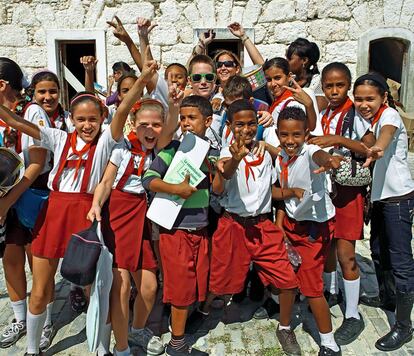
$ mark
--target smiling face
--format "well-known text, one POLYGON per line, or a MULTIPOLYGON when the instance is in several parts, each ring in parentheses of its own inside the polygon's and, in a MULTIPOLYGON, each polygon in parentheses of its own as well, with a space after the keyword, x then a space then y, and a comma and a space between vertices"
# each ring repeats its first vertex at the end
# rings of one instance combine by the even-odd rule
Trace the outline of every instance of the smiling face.
POLYGON ((248 110, 237 111, 233 116, 232 121, 230 124, 231 129, 234 135, 234 139, 237 140, 243 136, 246 147, 250 148, 253 143, 256 136, 257 128, 257 121, 256 116, 254 111, 248 110))
MULTIPOLYGON (((202 77, 200 81, 196 82, 191 80, 191 75, 188 77, 192 87, 192 92, 194 95, 198 95, 203 97, 209 99, 214 90, 215 86, 215 81, 208 82, 205 77, 202 77)), ((193 65, 191 74, 201 74, 214 73, 212 66, 206 63, 197 63, 193 65)))
POLYGON ((148 109, 144 109, 137 112, 135 116, 135 131, 138 138, 142 145, 148 150, 153 149, 156 145, 158 139, 162 131, 164 124, 163 119, 160 112, 155 110, 148 109))
POLYGON ((203 138, 207 129, 210 126, 212 118, 211 116, 205 118, 197 107, 193 107, 187 106, 189 107, 180 107, 180 126, 183 133, 187 132, 191 132, 203 138))
POLYGON ((305 128, 305 122, 303 121, 290 119, 288 120, 279 120, 278 123, 277 133, 280 143, 280 145, 289 157, 295 156, 299 151, 303 145, 308 134, 307 130, 305 128))
POLYGON ((87 100, 75 105, 73 112, 71 116, 71 120, 79 137, 87 143, 92 142, 95 138, 100 132, 101 125, 104 119, 98 106, 97 103, 91 100, 87 100))
POLYGON ((171 73, 171 79, 172 83, 177 83, 177 86, 182 90, 184 90, 187 84, 187 79, 185 70, 179 66, 173 65, 171 65, 165 73, 165 79, 168 79, 168 74, 171 73))
POLYGON ((136 78, 126 77, 128 78, 123 79, 120 86, 120 90, 118 96, 119 102, 123 102, 122 101, 125 97, 134 84, 136 80, 136 78))
POLYGON ((283 69, 273 66, 265 71, 265 75, 268 89, 273 96, 274 99, 282 95, 286 89, 282 86, 288 86, 291 78, 290 74, 285 74, 283 69))
POLYGON ((363 118, 367 120, 371 120, 375 115, 378 111, 382 105, 386 103, 387 95, 381 95, 378 88, 374 86, 367 84, 362 84, 355 87, 354 92, 354 102, 356 110, 360 113, 363 118))
POLYGON ((322 84, 322 88, 326 97, 329 102, 331 107, 334 108, 338 107, 343 104, 347 100, 348 94, 351 84, 348 79, 344 72, 340 70, 333 69, 324 74, 322 84))
POLYGON ((46 112, 50 117, 55 112, 58 106, 59 102, 59 89, 57 83, 53 81, 49 81, 45 80, 40 82, 36 84, 34 94, 34 99, 38 105, 40 105, 46 112))
POLYGON ((240 72, 240 68, 235 61, 233 57, 227 54, 221 54, 217 59, 217 74, 218 78, 220 81, 221 87, 225 85, 229 78, 239 73, 240 72), (232 64, 232 66, 229 65, 232 64))

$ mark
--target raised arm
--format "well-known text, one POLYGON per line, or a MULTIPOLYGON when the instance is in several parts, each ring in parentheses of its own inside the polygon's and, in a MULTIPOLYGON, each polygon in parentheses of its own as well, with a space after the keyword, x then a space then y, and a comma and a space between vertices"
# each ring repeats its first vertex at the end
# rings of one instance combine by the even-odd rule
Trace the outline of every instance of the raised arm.
POLYGON ((240 23, 236 22, 234 22, 229 25, 228 24, 228 28, 232 34, 240 39, 245 47, 251 59, 254 64, 263 65, 264 61, 264 59, 255 45, 248 36, 247 36, 243 27, 240 23))
POLYGON ((341 156, 333 156, 322 150, 318 150, 313 154, 312 158, 315 163, 321 167, 313 172, 316 173, 321 173, 327 171, 331 169, 336 169, 340 167, 340 163, 343 159, 343 157, 341 156))
POLYGON ((365 167, 369 166, 370 163, 383 157, 385 151, 388 147, 392 140, 397 129, 397 127, 390 125, 385 125, 381 128, 380 133, 378 138, 373 146, 369 148, 363 142, 361 145, 365 150, 367 158, 366 162, 364 164, 365 167))
POLYGON ((135 82, 132 88, 128 92, 126 96, 122 101, 117 109, 113 120, 110 126, 113 139, 117 141, 123 137, 123 128, 125 124, 127 118, 132 107, 141 96, 144 89, 152 77, 156 73, 158 69, 158 65, 156 61, 152 60, 147 60, 147 51, 145 54, 145 58, 142 70, 141 75, 135 82))
POLYGON ((141 54, 139 50, 128 33, 125 29, 120 19, 115 15, 115 21, 107 21, 107 24, 114 28, 113 32, 114 36, 118 38, 122 42, 126 45, 134 61, 138 67, 141 72, 142 70, 143 63, 142 59, 141 54))
POLYGON ((229 148, 230 152, 232 156, 230 159, 226 159, 223 166, 223 177, 228 180, 232 178, 238 167, 242 159, 249 153, 249 149, 245 146, 245 142, 243 137, 239 136, 235 141, 229 148))
POLYGON ((99 61, 93 56, 84 56, 80 58, 80 62, 83 66, 85 70, 85 90, 94 93, 95 91, 94 87, 95 73, 96 63, 99 61))
POLYGON ((35 139, 40 140, 40 130, 38 126, 20 117, 14 113, 6 107, 0 104, 0 116, 7 125, 22 133, 24 133, 34 138, 35 139))

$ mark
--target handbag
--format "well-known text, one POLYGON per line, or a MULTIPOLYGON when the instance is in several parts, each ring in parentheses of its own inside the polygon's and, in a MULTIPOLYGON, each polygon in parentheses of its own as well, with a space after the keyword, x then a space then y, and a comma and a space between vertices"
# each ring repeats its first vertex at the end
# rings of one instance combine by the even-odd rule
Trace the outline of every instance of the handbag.
POLYGON ((6 245, 5 239, 6 237, 6 224, 0 224, 0 258, 3 258, 6 245))
POLYGON ((97 263, 102 249, 102 244, 97 234, 97 228, 101 227, 95 219, 89 229, 76 233, 72 234, 64 256, 61 268, 61 273, 62 277, 75 284, 81 286, 91 285, 95 279, 97 263))
POLYGON ((48 190, 29 188, 23 193, 14 205, 15 210, 19 221, 22 225, 29 229, 33 229, 38 216, 40 211, 45 203, 48 199, 49 195, 49 191, 48 190))
MULTIPOLYGON (((363 167, 364 161, 357 158, 353 152, 351 152, 351 156, 345 156, 341 162, 339 168, 333 170, 332 179, 337 183, 344 186, 365 186, 370 184, 372 179, 371 176, 371 171, 369 167, 363 167)), ((355 109, 353 106, 345 116, 344 121, 342 127, 341 134, 343 137, 347 130, 349 131, 349 137, 352 137, 353 127, 355 116, 355 109)), ((338 154, 343 155, 336 150, 331 148, 330 153, 333 154, 338 154)))

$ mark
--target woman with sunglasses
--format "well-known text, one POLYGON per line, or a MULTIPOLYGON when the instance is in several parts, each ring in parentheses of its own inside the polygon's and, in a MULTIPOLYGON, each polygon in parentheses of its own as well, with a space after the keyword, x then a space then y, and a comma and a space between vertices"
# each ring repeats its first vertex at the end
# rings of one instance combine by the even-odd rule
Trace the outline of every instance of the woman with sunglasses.
POLYGON ((225 86, 230 77, 237 75, 241 72, 241 67, 240 62, 236 55, 230 51, 226 50, 220 50, 213 59, 216 65, 217 76, 221 89, 225 86))

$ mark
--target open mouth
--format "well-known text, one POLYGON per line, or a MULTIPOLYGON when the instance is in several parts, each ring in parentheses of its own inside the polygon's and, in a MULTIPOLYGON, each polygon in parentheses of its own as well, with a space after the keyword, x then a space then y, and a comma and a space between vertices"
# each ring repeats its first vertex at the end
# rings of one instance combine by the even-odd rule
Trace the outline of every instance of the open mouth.
POLYGON ((148 143, 155 143, 156 139, 155 137, 145 136, 145 141, 148 143))

